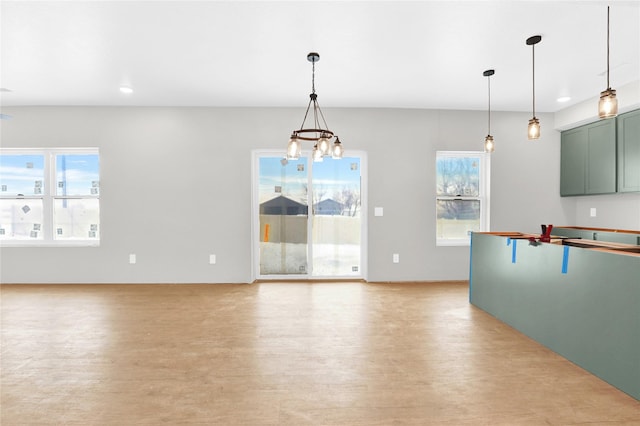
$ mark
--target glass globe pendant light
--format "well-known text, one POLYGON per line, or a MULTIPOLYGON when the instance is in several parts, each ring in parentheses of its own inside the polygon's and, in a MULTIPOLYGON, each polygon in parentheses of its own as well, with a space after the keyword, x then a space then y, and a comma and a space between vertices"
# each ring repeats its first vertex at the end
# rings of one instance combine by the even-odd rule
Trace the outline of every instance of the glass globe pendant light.
POLYGON ((607 10, 607 85, 607 89, 601 92, 598 107, 599 118, 610 118, 615 117, 618 113, 618 101, 616 95, 616 90, 610 88, 609 73, 609 44, 610 36, 609 21, 610 9, 608 5, 607 10))
POLYGON ((495 74, 495 70, 491 69, 483 72, 483 76, 488 77, 488 132, 485 138, 484 147, 484 151, 488 153, 494 152, 495 148, 494 139, 491 135, 490 127, 491 123, 491 96, 490 81, 490 77, 495 74))

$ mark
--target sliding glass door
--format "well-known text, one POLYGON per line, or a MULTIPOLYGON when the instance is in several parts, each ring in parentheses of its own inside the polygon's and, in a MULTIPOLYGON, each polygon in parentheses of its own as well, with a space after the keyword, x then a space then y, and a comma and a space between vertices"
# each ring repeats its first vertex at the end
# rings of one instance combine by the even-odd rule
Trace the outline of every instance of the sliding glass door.
POLYGON ((346 157, 341 159, 326 158, 321 162, 313 162, 312 190, 313 198, 313 214, 311 219, 312 237, 312 259, 314 276, 330 277, 339 276, 360 276, 362 254, 361 245, 362 227, 362 219, 361 162, 359 157, 346 157))
POLYGON ((258 209, 257 214, 259 221, 259 235, 254 235, 254 240, 259 242, 259 269, 258 274, 262 276, 279 275, 306 275, 308 271, 307 253, 308 249, 307 224, 308 220, 308 174, 307 159, 303 158, 293 161, 287 161, 281 158, 261 156, 258 160, 259 175, 258 190, 258 209))
POLYGON ((297 160, 284 160, 281 155, 267 152, 254 152, 253 229, 254 274, 256 279, 307 278, 321 277, 332 278, 364 278, 366 253, 365 234, 363 187, 364 155, 356 154, 340 159, 325 158, 322 162, 313 162, 310 158, 302 157, 297 160))

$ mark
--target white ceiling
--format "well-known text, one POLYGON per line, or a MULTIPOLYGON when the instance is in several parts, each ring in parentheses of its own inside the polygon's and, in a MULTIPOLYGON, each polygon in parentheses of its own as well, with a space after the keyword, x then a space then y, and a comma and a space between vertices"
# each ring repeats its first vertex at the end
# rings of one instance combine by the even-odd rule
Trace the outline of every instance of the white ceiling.
POLYGON ((540 34, 543 41, 535 46, 536 111, 553 112, 598 95, 606 86, 606 5, 611 4, 611 85, 614 89, 640 79, 640 1, 210 1, 1 1, 1 101, 3 106, 40 105, 245 106, 305 107, 311 90, 311 63, 305 58, 310 50, 320 52, 321 60, 316 65, 316 89, 321 107, 394 107, 486 110, 488 86, 483 71, 492 67, 497 71, 491 79, 491 110, 532 111, 532 48, 524 43, 529 36, 540 34), (118 92, 121 85, 128 85, 135 91, 128 96, 118 92), (571 96, 569 103, 557 103, 559 96, 571 96))

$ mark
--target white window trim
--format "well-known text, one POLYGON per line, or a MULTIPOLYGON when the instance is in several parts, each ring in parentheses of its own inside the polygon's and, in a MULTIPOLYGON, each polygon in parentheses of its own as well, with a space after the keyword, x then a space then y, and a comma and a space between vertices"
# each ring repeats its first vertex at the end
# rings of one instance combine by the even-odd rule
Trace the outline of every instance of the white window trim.
MULTIPOLYGON (((0 247, 99 247, 102 233, 98 239, 55 240, 53 233, 53 207, 55 199, 101 198, 101 191, 95 196, 88 195, 84 196, 60 196, 55 194, 56 171, 55 166, 55 156, 59 154, 75 155, 97 154, 99 157, 99 147, 73 147, 69 148, 0 148, 0 154, 15 155, 44 155, 44 169, 43 173, 47 190, 40 196, 23 196, 22 199, 43 199, 43 240, 0 240, 0 247)), ((18 198, 15 196, 4 196, 0 194, 0 198, 11 199, 18 198)))
MULTIPOLYGON (((479 187, 480 193, 478 197, 459 196, 440 196, 436 195, 434 206, 437 210, 437 200, 449 200, 458 199, 479 200, 481 205, 480 214, 480 232, 488 232, 490 229, 490 165, 491 154, 481 151, 436 151, 436 163, 439 156, 453 157, 469 157, 471 156, 480 158, 480 185, 479 187)), ((459 239, 442 239, 438 237, 436 231, 436 246, 470 246, 470 234, 467 238, 459 239)), ((437 169, 436 171, 436 182, 437 180, 437 169)), ((437 220, 437 212, 436 214, 436 222, 437 220)))

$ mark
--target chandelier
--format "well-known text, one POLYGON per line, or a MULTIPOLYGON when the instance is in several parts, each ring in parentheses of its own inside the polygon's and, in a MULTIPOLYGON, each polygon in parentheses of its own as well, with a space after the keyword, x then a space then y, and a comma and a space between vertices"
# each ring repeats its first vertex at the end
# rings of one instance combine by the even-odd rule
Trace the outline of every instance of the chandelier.
POLYGON ((312 156, 314 161, 322 161, 323 157, 330 156, 335 159, 340 159, 343 155, 343 149, 340 141, 337 135, 328 128, 326 121, 318 103, 315 91, 315 64, 321 58, 317 52, 312 52, 307 55, 307 60, 312 63, 312 91, 308 105, 300 129, 293 130, 287 148, 286 159, 298 159, 301 154, 301 149, 302 141, 310 141, 314 143, 312 156), (312 113, 312 119, 311 127, 304 127, 311 109, 312 113), (330 144, 334 138, 333 146, 330 144))

